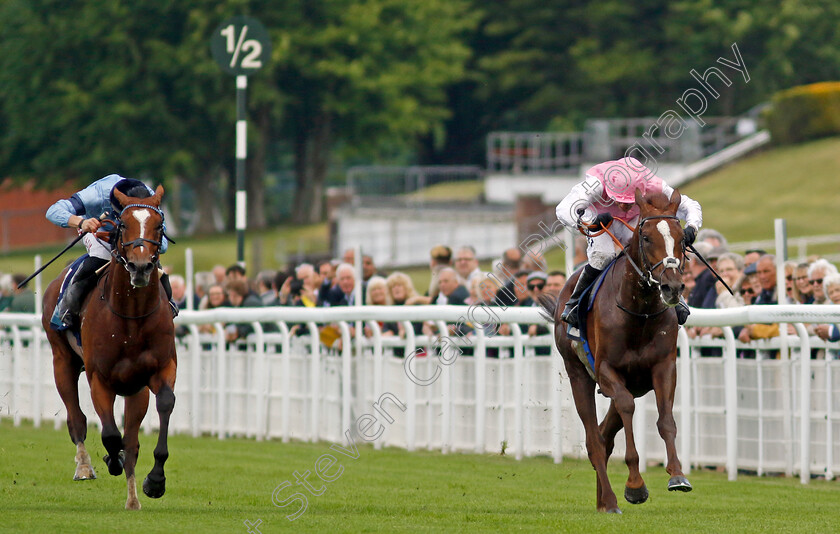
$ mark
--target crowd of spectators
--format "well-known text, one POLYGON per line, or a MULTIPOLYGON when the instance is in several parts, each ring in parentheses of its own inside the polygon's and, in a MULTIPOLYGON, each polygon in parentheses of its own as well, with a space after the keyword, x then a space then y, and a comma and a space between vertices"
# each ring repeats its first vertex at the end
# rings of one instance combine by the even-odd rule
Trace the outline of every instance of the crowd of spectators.
MULTIPOLYGON (((286 271, 263 270, 250 277, 241 265, 217 265, 210 270, 196 273, 193 295, 186 295, 187 286, 183 276, 169 272, 174 300, 180 307, 202 310, 224 307, 296 306, 303 307, 324 307, 362 305, 441 305, 536 306, 539 295, 546 292, 559 293, 567 281, 564 271, 550 269, 541 255, 514 248, 507 249, 487 270, 481 269, 474 247, 437 245, 429 251, 429 286, 417 288, 409 275, 400 271, 382 272, 368 254, 362 257, 362 290, 357 297, 353 249, 347 249, 341 259, 299 264, 286 271)), ((715 230, 705 229, 698 233, 695 248, 733 290, 731 294, 698 257, 688 251, 684 275, 686 301, 694 308, 721 308, 778 303, 775 257, 763 250, 748 250, 742 255, 730 251, 725 237, 715 230)), ((836 266, 823 258, 809 257, 806 262, 785 262, 785 302, 804 305, 829 303, 840 304, 840 275, 836 266)), ((35 312, 34 295, 29 287, 16 288, 25 277, 21 274, 1 274, 0 279, 0 311, 35 312)), ((750 324, 733 329, 741 342, 774 337, 780 333, 778 324, 750 324)), ((808 324, 809 333, 830 341, 840 341, 840 326, 826 324, 808 324)), ((252 331, 250 325, 225 326, 225 338, 231 342, 245 337, 252 331)), ((403 323, 382 321, 379 325, 382 336, 405 336, 403 323)), ((706 336, 721 337, 724 331, 717 327, 688 327, 687 332, 690 337, 706 336)), ((438 335, 436 322, 413 324, 416 334, 438 335)), ((475 327, 469 323, 450 327, 450 334, 475 335, 475 327)), ((577 242, 574 260, 576 268, 586 261, 585 242, 577 242)), ((522 325, 523 331, 532 336, 545 334, 548 330, 537 325, 522 325)), ((330 345, 339 337, 335 327, 321 334, 321 340, 330 345)), ((502 323, 486 334, 510 334, 510 326, 502 323)), ((202 325, 199 331, 211 333, 215 331, 214 325, 202 325)), ((305 332, 305 326, 296 325, 294 332, 305 332)), ((368 325, 363 333, 370 337, 373 333, 368 325)))
MULTIPOLYGON (((693 253, 688 253, 688 266, 684 271, 685 297, 690 306, 698 308, 727 308, 748 305, 779 304, 776 257, 760 249, 748 250, 742 255, 729 251, 727 241, 719 232, 703 229, 698 234, 695 248, 709 263, 733 290, 733 295, 693 253)), ((805 305, 812 304, 840 304, 840 277, 836 266, 823 258, 813 256, 804 262, 789 261, 784 263, 785 282, 784 303, 805 305)), ((732 328, 739 341, 746 342, 780 336, 779 324, 749 324, 732 328)), ((809 333, 830 341, 840 341, 840 331, 837 325, 821 324, 808 324, 809 333)), ((723 337, 723 330, 717 327, 690 327, 686 330, 690 337, 709 335, 713 337, 723 337)), ((824 357, 824 351, 814 351, 815 357, 824 357)), ((755 352, 741 351, 741 355, 749 357, 755 352)), ((794 326, 788 325, 788 333, 795 334, 794 326)))
MULTIPOLYGON (((183 276, 170 274, 174 300, 183 308, 187 306, 187 299, 192 297, 192 308, 201 310, 225 307, 291 306, 308 307, 354 306, 361 299, 360 305, 447 305, 536 306, 537 295, 546 290, 559 292, 565 283, 565 273, 558 270, 548 271, 545 261, 540 254, 525 253, 515 248, 508 249, 487 271, 481 270, 474 247, 464 246, 454 249, 440 244, 429 251, 429 287, 416 288, 410 275, 400 271, 384 272, 378 268, 371 256, 362 256, 362 285, 360 297, 357 296, 353 249, 347 250, 340 259, 300 264, 286 271, 261 271, 250 280, 243 268, 237 264, 226 267, 217 264, 211 271, 195 273, 195 295, 187 296, 183 276)), ((404 323, 381 321, 378 328, 383 336, 405 336, 404 323)), ((226 325, 225 337, 229 342, 246 337, 251 331, 249 325, 226 325)), ((320 333, 321 340, 329 346, 340 347, 340 338, 335 325, 326 325, 320 333)), ((439 335, 436 323, 430 321, 413 325, 415 334, 439 335)), ((475 335, 474 327, 471 323, 451 327, 450 334, 475 335)), ((532 325, 523 325, 523 331, 535 336, 547 332, 532 325)), ((214 325, 202 325, 199 331, 211 333, 215 331, 214 325)), ((509 325, 502 325, 498 333, 509 334, 509 325)), ((294 332, 305 332, 305 325, 295 325, 294 332)), ((363 333, 372 337, 373 332, 368 324, 363 333)))

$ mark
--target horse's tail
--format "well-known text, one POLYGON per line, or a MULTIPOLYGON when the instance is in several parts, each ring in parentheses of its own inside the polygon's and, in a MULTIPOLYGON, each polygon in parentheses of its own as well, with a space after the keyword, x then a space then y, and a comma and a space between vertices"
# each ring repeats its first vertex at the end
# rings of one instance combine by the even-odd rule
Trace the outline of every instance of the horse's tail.
POLYGON ((555 323, 555 315, 558 303, 559 295, 551 292, 538 295, 538 301, 542 309, 547 313, 544 317, 551 323, 555 323))

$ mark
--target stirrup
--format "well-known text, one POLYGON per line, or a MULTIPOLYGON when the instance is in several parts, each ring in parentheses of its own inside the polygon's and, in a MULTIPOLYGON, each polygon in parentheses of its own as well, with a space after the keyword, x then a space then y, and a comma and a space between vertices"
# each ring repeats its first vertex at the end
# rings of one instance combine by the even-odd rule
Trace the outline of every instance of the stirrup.
POLYGON ((568 302, 566 308, 561 315, 561 320, 574 327, 578 327, 577 314, 578 313, 579 301, 569 308, 568 302))
POLYGON ((74 313, 70 309, 65 308, 62 314, 58 316, 58 320, 61 324, 63 326, 67 328, 73 328, 76 324, 76 318, 74 313))

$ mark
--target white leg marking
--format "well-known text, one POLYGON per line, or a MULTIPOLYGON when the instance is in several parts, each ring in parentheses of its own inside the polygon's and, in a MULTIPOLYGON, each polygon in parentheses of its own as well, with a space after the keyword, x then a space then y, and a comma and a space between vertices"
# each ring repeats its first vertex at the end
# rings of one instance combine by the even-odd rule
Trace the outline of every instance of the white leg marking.
POLYGON ((83 442, 79 442, 77 445, 77 453, 75 459, 77 465, 74 477, 74 480, 89 480, 96 479, 96 475, 91 463, 90 455, 87 452, 83 442))
POLYGON ((134 474, 127 479, 127 492, 128 494, 125 508, 128 510, 141 510, 141 505, 137 497, 136 483, 134 474))

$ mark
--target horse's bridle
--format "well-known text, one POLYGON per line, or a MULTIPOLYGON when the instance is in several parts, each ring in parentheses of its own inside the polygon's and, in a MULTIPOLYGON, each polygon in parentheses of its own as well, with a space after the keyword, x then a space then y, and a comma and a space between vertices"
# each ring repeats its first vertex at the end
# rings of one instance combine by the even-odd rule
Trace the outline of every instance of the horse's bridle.
POLYGON ((630 254, 626 254, 628 260, 637 272, 642 280, 650 287, 661 285, 661 277, 665 270, 669 268, 674 268, 682 275, 685 262, 684 246, 683 250, 682 262, 677 262, 676 258, 670 257, 666 257, 654 264, 650 266, 644 247, 644 240, 641 231, 643 224, 649 220, 660 219, 673 219, 679 221, 679 218, 674 215, 653 215, 640 220, 636 228, 636 233, 638 234, 639 250, 643 267, 647 273, 647 277, 643 274, 641 269, 635 264, 630 254), (652 271, 663 264, 663 269, 659 276, 659 280, 655 279, 652 271))
POLYGON ((163 230, 164 214, 159 208, 150 205, 142 204, 129 204, 124 207, 117 216, 116 227, 116 232, 113 246, 111 252, 116 261, 128 269, 126 258, 120 252, 120 248, 124 249, 129 246, 134 247, 143 246, 147 243, 154 245, 158 248, 152 258, 152 262, 156 264, 158 260, 163 237, 167 237, 165 231, 163 230), (124 227, 122 220, 123 213, 130 208, 138 208, 149 209, 156 212, 161 217, 161 223, 159 228, 160 240, 155 240, 139 237, 129 242, 122 242, 122 231, 124 227))

